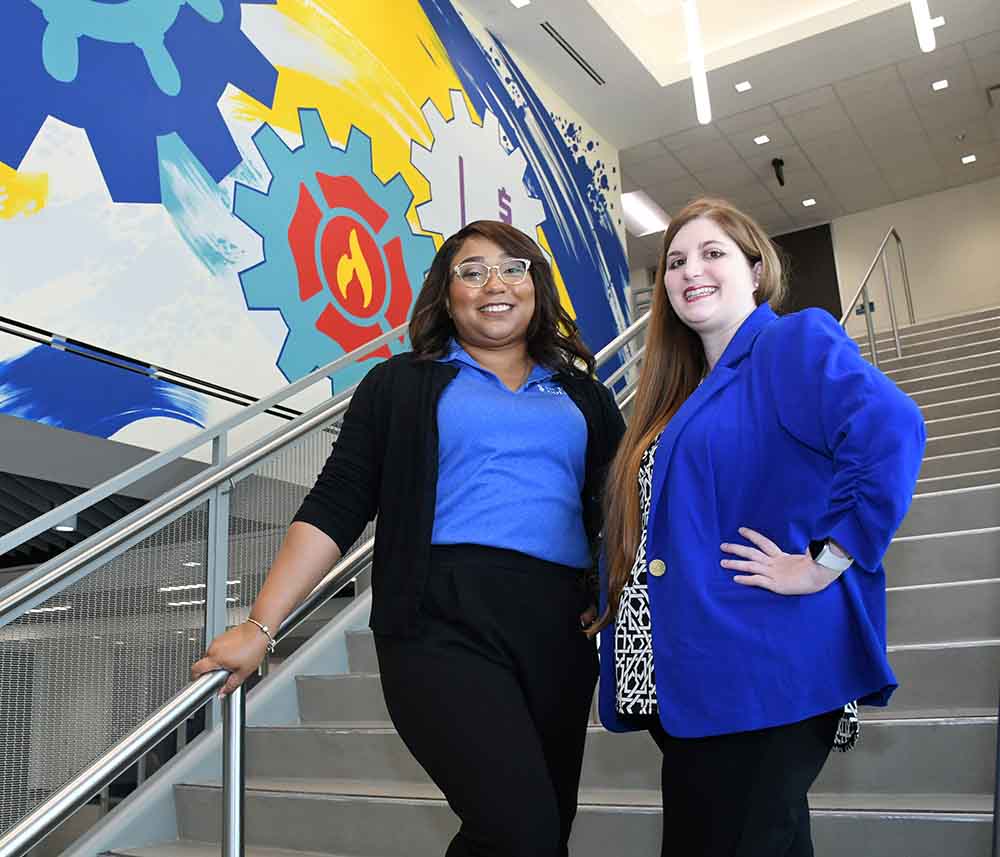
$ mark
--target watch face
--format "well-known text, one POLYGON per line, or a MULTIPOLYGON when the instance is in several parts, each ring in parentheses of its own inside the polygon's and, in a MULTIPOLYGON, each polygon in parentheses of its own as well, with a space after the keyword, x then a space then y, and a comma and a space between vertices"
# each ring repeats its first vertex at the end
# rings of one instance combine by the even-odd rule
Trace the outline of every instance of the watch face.
POLYGON ((826 541, 810 541, 809 546, 809 553, 812 559, 815 561, 826 545, 826 541))

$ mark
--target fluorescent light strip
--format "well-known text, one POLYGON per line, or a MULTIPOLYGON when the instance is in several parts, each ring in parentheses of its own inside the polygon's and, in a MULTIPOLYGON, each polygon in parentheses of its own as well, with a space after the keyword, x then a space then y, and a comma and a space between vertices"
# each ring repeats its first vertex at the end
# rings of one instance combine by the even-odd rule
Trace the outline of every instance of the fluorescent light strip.
POLYGON ((669 220, 664 220, 659 211, 649 205, 646 201, 644 192, 634 191, 623 194, 621 198, 622 205, 629 219, 633 220, 640 226, 643 231, 640 235, 647 235, 666 230, 669 225, 669 220))
POLYGON ((682 0, 682 5, 687 36, 688 49, 692 83, 696 107, 696 112, 699 123, 705 125, 709 124, 712 120, 711 106, 708 88, 700 24, 696 0, 682 0))
POLYGON ((510 0, 512 6, 519 9, 524 7, 530 4, 530 0, 510 0))
POLYGON ((63 606, 41 607, 28 610, 27 613, 37 614, 63 612, 73 609, 71 605, 67 605, 63 606))
POLYGON ((158 591, 164 593, 182 591, 197 590, 206 588, 206 584, 200 583, 201 584, 180 585, 164 587, 160 587, 158 591))
POLYGON ((168 602, 166 606, 176 607, 197 606, 203 605, 207 602, 204 600, 189 600, 191 601, 168 602))
POLYGON ((910 4, 920 48, 923 52, 928 53, 934 51, 936 47, 936 38, 927 0, 910 0, 910 4))

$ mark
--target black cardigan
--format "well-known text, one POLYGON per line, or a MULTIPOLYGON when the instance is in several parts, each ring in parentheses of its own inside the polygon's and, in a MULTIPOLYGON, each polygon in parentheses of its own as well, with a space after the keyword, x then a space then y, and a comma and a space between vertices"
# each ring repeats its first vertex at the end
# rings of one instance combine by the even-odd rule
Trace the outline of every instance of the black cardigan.
MULTIPOLYGON (((429 566, 438 473, 437 407, 441 394, 459 370, 455 364, 419 359, 407 352, 375 366, 361 382, 352 399, 330 457, 293 520, 310 523, 329 535, 345 554, 371 519, 378 515, 372 572, 373 602, 370 626, 377 633, 410 637, 421 632, 420 605, 429 566)), ((555 377, 583 414, 588 428, 584 489, 582 495, 585 527, 595 557, 602 526, 601 496, 606 472, 624 430, 624 422, 612 395, 598 380, 576 374, 560 373, 555 377)))

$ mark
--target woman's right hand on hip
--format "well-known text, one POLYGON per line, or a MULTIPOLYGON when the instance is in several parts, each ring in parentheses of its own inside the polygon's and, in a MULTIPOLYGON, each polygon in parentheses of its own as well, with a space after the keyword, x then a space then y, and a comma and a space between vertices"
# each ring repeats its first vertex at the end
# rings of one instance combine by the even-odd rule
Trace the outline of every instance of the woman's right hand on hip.
POLYGON ((214 639, 201 659, 194 663, 191 670, 192 680, 206 673, 222 669, 229 671, 230 675, 219 694, 224 697, 240 686, 258 667, 267 653, 268 640, 258 627, 245 623, 228 630, 214 639))

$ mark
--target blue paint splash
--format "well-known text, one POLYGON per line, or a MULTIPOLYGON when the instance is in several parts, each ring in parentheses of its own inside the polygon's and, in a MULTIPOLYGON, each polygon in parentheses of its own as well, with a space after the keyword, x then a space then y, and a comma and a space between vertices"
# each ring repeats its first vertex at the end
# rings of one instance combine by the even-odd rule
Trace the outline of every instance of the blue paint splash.
POLYGON ((498 116, 504 135, 523 152, 529 166, 524 178, 530 192, 542 201, 546 214, 545 233, 571 295, 584 339, 596 350, 617 335, 624 323, 624 290, 628 280, 628 266, 623 247, 604 197, 595 188, 594 174, 583 157, 573 153, 551 115, 502 43, 491 34, 493 56, 471 33, 449 0, 421 0, 422 8, 440 38, 470 100, 480 116, 486 107, 498 116))
POLYGON ((0 413, 40 422, 52 426, 108 438, 133 422, 152 417, 165 417, 203 428, 205 424, 205 406, 203 395, 151 377, 74 355, 40 344, 17 357, 0 363, 0 413))

